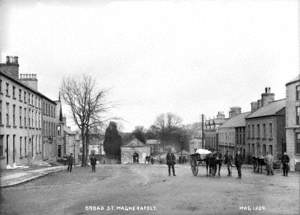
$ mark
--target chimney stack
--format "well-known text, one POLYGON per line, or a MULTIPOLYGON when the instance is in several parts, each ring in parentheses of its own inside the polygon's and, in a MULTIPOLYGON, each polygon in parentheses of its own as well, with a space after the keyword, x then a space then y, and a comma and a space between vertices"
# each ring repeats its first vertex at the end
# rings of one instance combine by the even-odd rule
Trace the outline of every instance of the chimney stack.
POLYGON ((31 88, 35 90, 38 90, 38 82, 37 75, 35 74, 20 74, 20 76, 19 80, 23 83, 30 87, 31 88))
POLYGON ((217 119, 225 119, 225 114, 223 112, 219 111, 217 115, 217 119))
POLYGON ((19 70, 18 57, 16 56, 6 56, 6 62, 5 64, 3 63, 0 64, 0 68, 2 72, 10 76, 15 79, 18 79, 19 75, 19 70))
POLYGON ((258 102, 254 102, 256 101, 252 102, 251 103, 251 113, 255 112, 259 107, 258 106, 258 102))
POLYGON ((241 114, 241 107, 231 107, 229 113, 229 118, 231 118, 240 114, 241 114))
POLYGON ((266 87, 265 90, 265 92, 261 94, 261 106, 264 106, 274 101, 275 96, 274 93, 271 93, 271 89, 270 87, 266 87))

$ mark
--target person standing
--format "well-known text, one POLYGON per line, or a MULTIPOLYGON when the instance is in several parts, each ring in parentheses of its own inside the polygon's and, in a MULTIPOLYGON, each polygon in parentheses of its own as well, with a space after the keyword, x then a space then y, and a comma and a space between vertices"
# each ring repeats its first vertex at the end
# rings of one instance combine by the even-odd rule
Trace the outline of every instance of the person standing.
POLYGON ((290 159, 286 152, 284 152, 284 154, 282 158, 282 164, 283 172, 283 176, 288 176, 289 167, 289 163, 290 159))
POLYGON ((73 157, 72 152, 68 157, 68 161, 67 159, 68 165, 68 172, 72 172, 73 161, 73 157))
POLYGON ((176 158, 175 156, 171 151, 170 149, 169 152, 167 154, 166 159, 168 167, 168 172, 170 177, 171 173, 171 168, 172 170, 173 176, 177 176, 175 174, 175 169, 174 167, 176 163, 176 158))
POLYGON ((92 154, 90 158, 90 162, 92 167, 92 172, 96 172, 96 166, 97 160, 94 154, 92 154))
POLYGON ((274 175, 273 170, 273 162, 274 160, 272 155, 269 151, 268 153, 265 159, 266 159, 267 171, 267 175, 274 175))
POLYGON ((216 165, 217 163, 218 169, 218 176, 220 176, 220 173, 222 165, 223 160, 221 152, 217 152, 216 165))
POLYGON ((215 176, 217 172, 217 155, 216 151, 214 151, 212 157, 211 158, 212 172, 212 176, 215 176))
POLYGON ((231 176, 232 162, 233 160, 232 155, 228 153, 228 151, 227 149, 225 156, 224 162, 227 166, 228 174, 227 176, 231 176))
POLYGON ((240 150, 238 150, 235 157, 235 165, 237 169, 238 173, 238 178, 241 179, 242 177, 241 166, 242 168, 242 161, 243 161, 242 157, 240 153, 240 150))

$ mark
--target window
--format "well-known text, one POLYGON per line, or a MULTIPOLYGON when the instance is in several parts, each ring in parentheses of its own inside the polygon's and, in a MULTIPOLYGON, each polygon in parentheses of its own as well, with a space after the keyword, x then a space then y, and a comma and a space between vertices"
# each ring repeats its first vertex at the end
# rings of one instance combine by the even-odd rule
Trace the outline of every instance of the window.
POLYGON ((26 128, 27 127, 26 120, 26 108, 24 108, 24 127, 26 128))
POLYGON ((248 125, 248 139, 252 137, 251 136, 250 125, 248 125))
POLYGON ((38 154, 38 138, 36 134, 36 138, 34 139, 36 139, 35 144, 36 147, 35 148, 36 154, 38 154))
POLYGON ((266 136, 266 126, 267 125, 263 124, 263 137, 265 140, 266 136))
POLYGON ((255 132, 254 125, 252 125, 252 138, 255 138, 255 132))
POLYGON ((19 126, 22 127, 22 108, 20 105, 19 110, 19 126))
POLYGON ((300 85, 299 85, 297 86, 296 87, 296 100, 300 100, 300 85))
POLYGON ((273 134, 272 123, 269 123, 269 133, 270 131, 269 135, 270 134, 269 138, 272 138, 273 136, 273 134))
POLYGON ((4 135, 0 135, 0 157, 3 157, 4 153, 3 152, 4 146, 4 142, 3 144, 4 140, 4 135))
POLYGON ((266 154, 266 146, 267 145, 263 144, 263 156, 267 155, 266 154))
POLYGON ((260 126, 261 125, 257 124, 257 138, 260 138, 260 126))
POLYGON ((0 94, 4 93, 2 91, 2 79, 0 79, 0 94))
POLYGON ((6 103, 6 126, 9 126, 9 103, 6 103))
POLYGON ((19 89, 19 101, 22 102, 22 91, 23 90, 19 89))
POLYGON ((15 89, 16 89, 14 85, 13 88, 13 99, 16 99, 15 94, 15 89))
POLYGON ((24 137, 24 145, 25 143, 24 148, 24 154, 26 158, 27 155, 27 139, 28 138, 24 137))
POLYGON ((296 109, 296 124, 299 125, 300 125, 300 106, 297 106, 296 109))
POLYGON ((30 106, 30 93, 28 93, 28 103, 30 106))
POLYGON ((272 145, 269 145, 269 152, 272 156, 273 154, 273 150, 272 145))
POLYGON ((13 108, 13 126, 16 126, 16 121, 15 117, 16 113, 16 106, 14 103, 13 108))
POLYGON ((33 129, 34 127, 34 110, 32 110, 32 120, 31 125, 33 129))
POLYGON ((10 97, 9 96, 9 83, 6 83, 6 96, 10 97))
POLYGON ((0 100, 0 125, 2 125, 2 100, 0 100))
POLYGON ((20 158, 22 158, 22 137, 20 137, 20 146, 19 144, 20 148, 20 153, 19 151, 20 155, 20 158))
POLYGON ((296 133, 296 141, 295 152, 298 154, 300 154, 300 133, 296 133))
POLYGON ((26 96, 26 92, 24 90, 24 103, 27 103, 26 96))

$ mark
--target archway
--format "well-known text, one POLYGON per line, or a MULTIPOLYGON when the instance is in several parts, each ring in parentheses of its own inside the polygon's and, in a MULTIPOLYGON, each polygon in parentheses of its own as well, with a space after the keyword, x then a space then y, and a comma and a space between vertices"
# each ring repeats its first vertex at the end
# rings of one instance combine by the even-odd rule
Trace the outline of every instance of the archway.
POLYGON ((139 163, 139 154, 136 152, 134 152, 133 155, 133 163, 139 163))

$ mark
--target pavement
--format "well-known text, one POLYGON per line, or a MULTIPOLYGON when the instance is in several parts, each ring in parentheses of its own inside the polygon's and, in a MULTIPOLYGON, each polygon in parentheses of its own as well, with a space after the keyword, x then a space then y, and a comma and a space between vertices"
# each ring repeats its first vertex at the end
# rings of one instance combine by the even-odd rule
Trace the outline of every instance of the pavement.
POLYGON ((57 165, 53 166, 50 164, 46 162, 39 161, 39 162, 34 163, 30 166, 14 166, 13 168, 1 170, 0 181, 0 187, 3 188, 18 185, 47 175, 56 172, 61 171, 66 169, 66 166, 61 165, 57 165))

